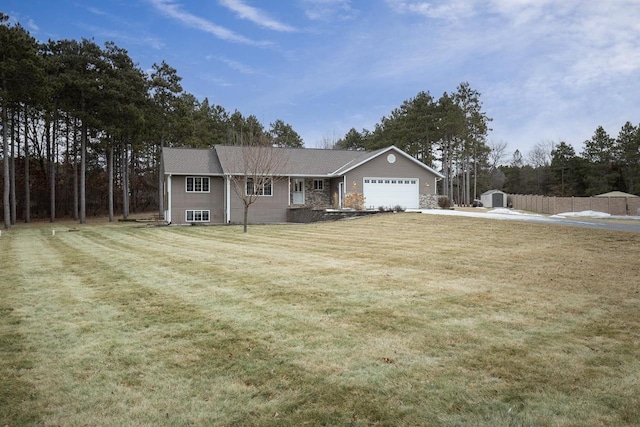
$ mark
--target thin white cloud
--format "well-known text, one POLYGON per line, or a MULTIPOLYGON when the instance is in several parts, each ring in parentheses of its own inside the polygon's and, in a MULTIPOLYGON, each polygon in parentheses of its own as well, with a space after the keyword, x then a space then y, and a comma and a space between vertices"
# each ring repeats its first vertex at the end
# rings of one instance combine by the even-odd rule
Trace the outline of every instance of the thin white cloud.
MULTIPOLYGON (((207 74, 202 74, 204 75, 200 75, 200 78, 204 80, 208 81, 221 87, 231 87, 235 85, 231 83, 230 83, 225 80, 213 75, 207 74)), ((203 95, 203 97, 205 96, 207 95, 203 95)))
POLYGON ((441 3, 437 3, 433 1, 417 1, 395 0, 386 0, 389 7, 397 13, 412 13, 434 19, 457 20, 471 16, 474 12, 474 2, 469 0, 458 0, 441 3))
POLYGON ((37 32, 40 30, 39 26, 37 25, 33 19, 28 19, 27 23, 27 27, 30 31, 37 32))
POLYGON ((340 21, 350 20, 356 17, 359 12, 351 6, 351 0, 303 0, 302 4, 305 14, 310 20, 317 21, 321 21, 342 20, 340 21))
POLYGON ((224 27, 215 24, 203 18, 197 16, 185 11, 173 0, 148 0, 156 9, 165 15, 176 20, 181 23, 191 28, 197 29, 208 33, 222 40, 249 45, 266 47, 271 45, 271 42, 261 41, 255 41, 244 36, 238 34, 224 27))
POLYGON ((252 6, 248 5, 242 0, 220 0, 220 4, 236 13, 240 18, 248 20, 256 24, 261 27, 272 30, 282 32, 293 32, 298 31, 294 27, 280 22, 270 16, 265 12, 252 6))
POLYGON ((128 45, 133 45, 147 47, 155 50, 159 50, 165 47, 163 42, 155 37, 138 35, 134 36, 117 31, 112 30, 108 30, 94 26, 80 25, 80 27, 85 29, 95 36, 103 38, 107 40, 118 41, 123 42, 128 45))
POLYGON ((242 74, 247 75, 255 74, 257 72, 250 67, 238 61, 233 60, 222 56, 216 56, 215 59, 225 64, 230 68, 239 72, 242 74))
POLYGON ((88 7, 87 10, 91 13, 95 15, 102 16, 112 17, 111 15, 104 11, 100 9, 93 7, 88 7))

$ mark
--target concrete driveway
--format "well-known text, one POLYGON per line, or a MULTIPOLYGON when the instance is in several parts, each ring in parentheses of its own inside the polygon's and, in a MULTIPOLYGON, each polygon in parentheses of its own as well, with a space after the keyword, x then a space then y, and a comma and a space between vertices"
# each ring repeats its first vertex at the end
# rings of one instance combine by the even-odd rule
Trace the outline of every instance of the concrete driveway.
POLYGON ((458 208, 453 210, 442 210, 438 209, 418 210, 424 214, 433 215, 464 216, 509 221, 514 221, 566 226, 640 233, 640 217, 636 216, 612 216, 598 212, 585 212, 569 213, 550 216, 500 208, 496 209, 472 208, 458 208))

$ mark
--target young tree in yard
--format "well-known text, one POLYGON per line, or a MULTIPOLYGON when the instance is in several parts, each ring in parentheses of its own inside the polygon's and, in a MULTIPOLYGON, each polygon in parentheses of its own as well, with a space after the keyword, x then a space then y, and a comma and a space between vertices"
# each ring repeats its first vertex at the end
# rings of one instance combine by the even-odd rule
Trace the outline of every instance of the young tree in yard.
POLYGON ((247 233, 249 207, 258 200, 259 196, 272 196, 276 182, 285 178, 283 172, 287 165, 288 159, 284 149, 270 146, 267 139, 263 139, 260 144, 250 145, 246 144, 241 146, 222 148, 229 150, 231 162, 233 166, 234 173, 229 176, 234 193, 242 201, 244 209, 243 216, 243 232, 247 233))

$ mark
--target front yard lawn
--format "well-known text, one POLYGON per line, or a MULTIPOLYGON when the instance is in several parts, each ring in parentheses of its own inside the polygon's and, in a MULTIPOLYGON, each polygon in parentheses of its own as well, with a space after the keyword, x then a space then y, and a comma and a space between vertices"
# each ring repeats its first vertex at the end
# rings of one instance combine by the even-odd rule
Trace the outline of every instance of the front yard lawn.
POLYGON ((50 224, 20 225, 0 236, 0 425, 133 426, 176 425, 476 425, 632 426, 640 424, 640 234, 404 213, 320 224, 253 226, 245 236, 240 226, 139 228, 136 224, 50 224))

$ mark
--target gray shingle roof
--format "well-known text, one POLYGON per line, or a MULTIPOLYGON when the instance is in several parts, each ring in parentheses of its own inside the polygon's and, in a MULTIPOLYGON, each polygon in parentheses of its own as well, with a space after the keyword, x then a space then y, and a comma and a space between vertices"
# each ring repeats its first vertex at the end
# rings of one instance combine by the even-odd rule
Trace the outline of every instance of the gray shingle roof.
MULTIPOLYGON (((279 171, 273 171, 276 175, 298 176, 328 176, 348 163, 366 154, 366 152, 359 151, 316 149, 278 148, 273 148, 277 156, 282 156, 285 160, 279 171)), ((218 154, 223 170, 228 173, 235 174, 242 173, 242 165, 243 147, 239 146, 230 146, 216 145, 215 149, 218 154)))
MULTIPOLYGON (((395 146, 372 151, 362 151, 298 148, 272 148, 277 155, 283 159, 278 170, 268 171, 274 175, 291 176, 338 176, 390 149, 395 149, 395 146)), ((243 151, 246 147, 236 146, 215 145, 213 149, 173 148, 165 147, 163 151, 164 172, 168 174, 220 175, 227 174, 243 174, 243 151)), ((414 161, 438 176, 442 177, 439 173, 411 157, 414 161)))
POLYGON ((210 149, 176 148, 164 147, 162 153, 165 174, 183 174, 206 175, 223 175, 222 167, 214 150, 210 149))

